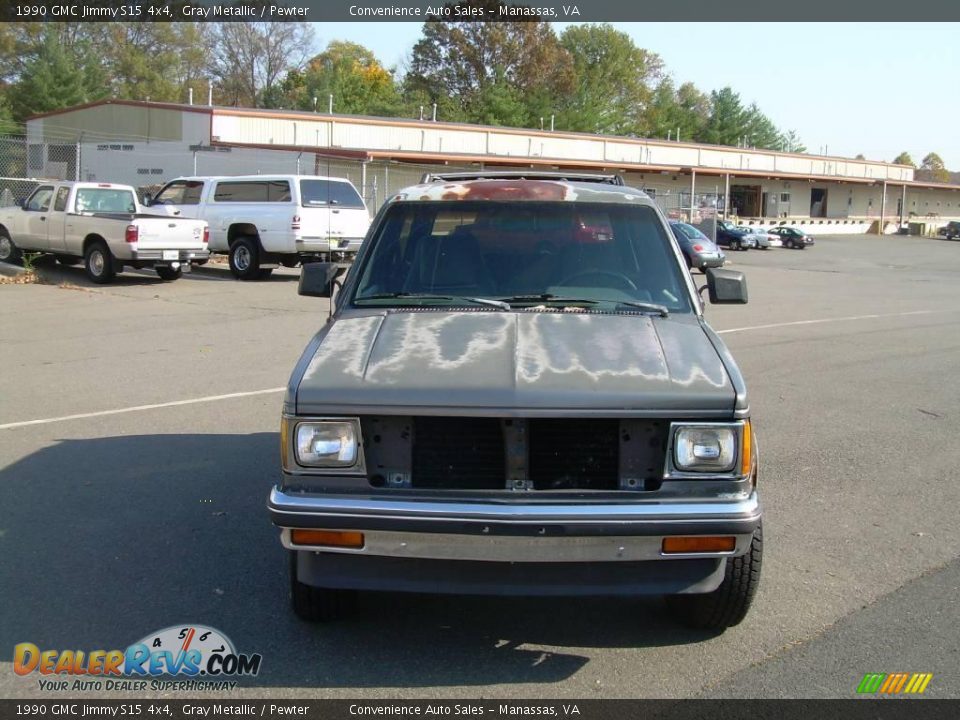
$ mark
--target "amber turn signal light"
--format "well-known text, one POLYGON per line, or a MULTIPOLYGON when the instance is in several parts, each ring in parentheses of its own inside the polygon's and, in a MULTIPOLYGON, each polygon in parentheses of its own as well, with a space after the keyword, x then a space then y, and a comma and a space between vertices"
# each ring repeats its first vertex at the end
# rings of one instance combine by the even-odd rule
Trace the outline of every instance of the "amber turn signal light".
POLYGON ((746 476, 750 474, 752 466, 752 428, 751 423, 748 419, 744 424, 743 430, 741 456, 741 475, 746 476))
POLYGON ((736 538, 732 536, 680 536, 664 538, 662 542, 662 553, 669 554, 703 553, 710 552, 732 552, 736 546, 736 538))
POLYGON ((294 545, 309 546, 324 546, 353 548, 358 549, 364 547, 364 537, 363 533, 352 531, 316 530, 306 529, 292 529, 291 534, 291 541, 294 545))

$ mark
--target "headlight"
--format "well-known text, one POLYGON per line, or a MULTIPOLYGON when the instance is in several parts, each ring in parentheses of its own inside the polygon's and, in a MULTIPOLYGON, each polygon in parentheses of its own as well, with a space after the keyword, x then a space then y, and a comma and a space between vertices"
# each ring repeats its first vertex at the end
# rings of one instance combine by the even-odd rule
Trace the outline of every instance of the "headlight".
POLYGON ((320 421, 316 422, 302 422, 297 425, 295 438, 296 458, 299 465, 318 467, 352 467, 357 463, 359 434, 355 423, 350 421, 320 421))
POLYGON ((727 426, 680 426, 676 428, 674 442, 674 462, 677 470, 688 472, 728 472, 734 469, 737 458, 738 434, 736 428, 727 426))

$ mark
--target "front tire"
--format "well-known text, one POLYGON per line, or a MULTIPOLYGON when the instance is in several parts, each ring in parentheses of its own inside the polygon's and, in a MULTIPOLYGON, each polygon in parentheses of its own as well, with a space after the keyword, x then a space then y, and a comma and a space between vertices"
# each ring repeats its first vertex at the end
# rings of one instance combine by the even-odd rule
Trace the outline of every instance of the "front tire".
POLYGON ((235 242, 230 248, 229 255, 229 264, 231 272, 236 279, 243 280, 252 280, 260 278, 260 259, 259 244, 256 238, 242 237, 235 242))
POLYGON ((748 553, 738 557, 727 558, 724 578, 720 586, 710 593, 673 595, 666 598, 669 611, 674 618, 686 626, 697 629, 721 631, 739 624, 745 618, 754 598, 760 577, 763 539, 762 540, 762 525, 755 530, 748 553))
POLYGON ((321 622, 334 620, 342 617, 355 602, 355 592, 341 589, 319 588, 299 582, 297 572, 297 551, 289 551, 290 585, 291 602, 293 611, 300 619, 310 622, 321 622))
POLYGON ((182 267, 174 268, 167 266, 158 266, 154 268, 161 280, 168 281, 173 281, 179 279, 182 274, 182 267))
POLYGON ((100 240, 89 244, 84 256, 84 264, 86 273, 90 280, 97 284, 105 284, 110 282, 116 277, 116 271, 112 254, 106 244, 100 240))
POLYGON ((0 230, 0 262, 12 264, 19 264, 22 258, 22 254, 20 250, 13 241, 6 230, 0 230))

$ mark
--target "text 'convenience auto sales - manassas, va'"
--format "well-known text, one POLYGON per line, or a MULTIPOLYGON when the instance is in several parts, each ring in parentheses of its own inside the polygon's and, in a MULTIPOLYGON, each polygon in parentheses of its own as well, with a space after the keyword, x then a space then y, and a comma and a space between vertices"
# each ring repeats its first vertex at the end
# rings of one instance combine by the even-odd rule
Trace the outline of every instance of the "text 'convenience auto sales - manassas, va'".
POLYGON ((48 678, 39 681, 41 691, 74 690, 142 690, 147 685, 145 681, 114 680, 113 678, 158 678, 162 676, 179 676, 188 680, 151 681, 151 689, 178 690, 231 689, 238 684, 231 679, 240 676, 256 676, 259 672, 262 658, 260 654, 240 654, 226 635, 216 629, 196 624, 186 624, 167 628, 147 636, 123 650, 41 650, 35 643, 25 642, 15 645, 13 669, 17 675, 26 676, 37 673, 48 678), (57 675, 72 675, 73 682, 51 678, 57 675), (77 676, 92 676, 80 680, 77 676))

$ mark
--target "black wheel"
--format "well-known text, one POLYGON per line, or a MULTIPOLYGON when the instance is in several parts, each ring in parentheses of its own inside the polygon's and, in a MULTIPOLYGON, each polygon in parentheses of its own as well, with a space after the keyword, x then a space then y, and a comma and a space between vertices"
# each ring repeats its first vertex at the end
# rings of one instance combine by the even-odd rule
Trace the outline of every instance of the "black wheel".
POLYGON ((267 268, 258 270, 258 279, 263 280, 268 279, 272 274, 274 268, 267 268))
POLYGON ((724 578, 720 586, 713 593, 674 595, 666 597, 669 612, 681 623, 691 628, 721 631, 738 624, 744 619, 749 609, 759 583, 762 557, 762 525, 753 534, 750 548, 747 553, 741 556, 727 559, 724 578))
POLYGON ((89 245, 85 253, 84 260, 85 269, 88 276, 94 283, 103 284, 111 282, 116 274, 113 256, 106 244, 101 241, 95 241, 89 245))
POLYGON ((19 264, 22 258, 22 254, 20 250, 13 241, 6 230, 0 230, 0 262, 15 264, 19 264))
POLYGON ((73 256, 65 255, 57 255, 56 259, 59 264, 66 266, 74 266, 80 263, 81 259, 73 256))
POLYGON ((173 268, 169 266, 158 266, 154 268, 160 278, 165 281, 173 281, 179 279, 182 274, 182 267, 173 268))
POLYGON ((289 551, 290 583, 291 600, 293 611, 300 619, 311 622, 320 622, 334 620, 344 616, 348 609, 355 604, 356 598, 355 591, 339 589, 320 588, 302 583, 297 579, 297 551, 289 551))
POLYGON ((230 247, 229 256, 229 264, 231 272, 235 278, 242 280, 253 280, 259 278, 260 266, 260 259, 259 244, 256 238, 248 237, 241 237, 230 247))

